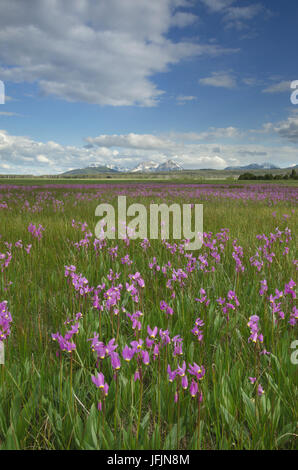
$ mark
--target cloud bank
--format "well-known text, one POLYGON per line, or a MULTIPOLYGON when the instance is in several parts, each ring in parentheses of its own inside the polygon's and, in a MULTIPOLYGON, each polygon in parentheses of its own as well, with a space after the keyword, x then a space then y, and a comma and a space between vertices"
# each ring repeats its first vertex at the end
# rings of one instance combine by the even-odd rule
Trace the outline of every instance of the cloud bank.
POLYGON ((168 35, 172 28, 184 28, 197 21, 197 16, 189 12, 190 1, 182 0, 71 0, 54 1, 50 0, 2 0, 0 19, 0 76, 4 81, 38 83, 42 93, 66 100, 113 106, 155 106, 164 92, 154 81, 154 75, 168 71, 171 66, 193 56, 215 56, 236 51, 238 49, 226 49, 216 44, 204 44, 189 40, 171 40, 168 35))
POLYGON ((203 132, 177 133, 171 133, 166 135, 138 134, 133 133, 127 134, 100 135, 93 137, 85 137, 86 145, 81 147, 75 146, 64 146, 54 141, 40 142, 25 136, 13 136, 4 130, 0 130, 0 174, 57 174, 74 168, 84 168, 93 163, 104 165, 115 165, 125 168, 134 168, 140 161, 151 160, 160 163, 169 159, 174 159, 186 169, 199 168, 223 169, 227 166, 234 165, 242 165, 254 162, 259 163, 270 162, 282 167, 289 166, 297 162, 297 147, 291 144, 298 142, 298 117, 290 117, 286 120, 278 123, 267 123, 260 129, 244 131, 233 127, 221 128, 210 128, 203 132), (270 136, 269 143, 273 135, 278 141, 278 145, 264 145, 265 136, 270 136))

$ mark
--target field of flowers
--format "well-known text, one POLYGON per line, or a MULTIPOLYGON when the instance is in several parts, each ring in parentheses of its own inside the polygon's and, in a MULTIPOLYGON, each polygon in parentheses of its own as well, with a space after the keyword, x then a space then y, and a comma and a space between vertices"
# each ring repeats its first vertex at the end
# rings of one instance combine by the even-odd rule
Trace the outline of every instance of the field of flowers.
POLYGON ((0 185, 0 342, 5 350, 5 364, 0 366, 0 449, 297 449, 298 360, 293 345, 298 338, 297 324, 296 287, 298 265, 296 245, 298 186, 260 185, 211 185, 148 183, 92 184, 0 185), (204 204, 204 239, 202 248, 196 252, 185 251, 182 240, 104 240, 95 238, 95 208, 102 202, 117 205, 117 195, 126 195, 129 203, 204 204))

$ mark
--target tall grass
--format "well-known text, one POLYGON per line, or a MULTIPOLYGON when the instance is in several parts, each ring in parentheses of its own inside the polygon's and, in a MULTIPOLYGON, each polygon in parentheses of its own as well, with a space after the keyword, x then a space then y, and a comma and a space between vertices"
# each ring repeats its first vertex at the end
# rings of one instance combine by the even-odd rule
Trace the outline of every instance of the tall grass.
POLYGON ((283 188, 275 200, 266 189, 262 198, 249 197, 251 189, 236 188, 228 195, 228 189, 218 188, 200 195, 191 187, 127 187, 123 185, 98 189, 90 187, 70 188, 2 188, 0 203, 5 201, 8 207, 1 209, 0 254, 11 252, 12 260, 0 273, 0 302, 6 299, 13 319, 10 336, 4 341, 6 359, 0 373, 0 449, 293 449, 297 447, 297 366, 291 362, 291 343, 298 339, 297 324, 288 324, 294 305, 294 298, 285 292, 285 285, 296 276, 296 246, 297 216, 295 212, 298 188, 283 188), (131 240, 128 246, 123 240, 110 240, 97 254, 94 249, 95 207, 101 202, 117 203, 116 195, 120 192, 129 196, 128 202, 140 202, 147 206, 152 202, 204 203, 204 232, 212 232, 211 241, 224 228, 229 228, 229 235, 217 264, 207 246, 193 253, 192 269, 186 269, 190 260, 177 250, 172 254, 175 241, 171 240, 168 248, 160 240, 153 241, 145 251, 140 240, 131 240), (183 339, 182 354, 175 355, 173 341, 160 347, 158 356, 145 344, 142 349, 149 351, 150 363, 145 365, 139 352, 129 363, 122 358, 123 348, 134 340, 147 339, 147 325, 159 328, 153 344, 161 343, 159 330, 168 330, 171 340, 178 335, 183 339), (91 289, 106 283, 99 295, 102 311, 94 307, 94 291, 82 296, 65 275, 65 266, 72 265, 86 278, 91 289), (121 368, 114 371, 109 356, 100 361, 90 347, 95 332, 105 345, 115 337, 121 362, 121 368), (255 236, 275 234, 277 226, 283 234, 272 246, 275 255, 270 263, 266 258, 259 273, 250 260, 264 243, 255 236), (72 337, 76 347, 70 354, 61 350, 50 334, 60 331, 62 335, 71 327, 65 323, 80 311, 79 332, 72 337), (114 285, 122 284, 121 296, 117 304, 118 313, 106 307, 103 294, 114 283, 107 278, 110 271, 120 274, 114 285), (230 312, 228 321, 217 299, 226 297, 231 290, 236 292, 240 305, 230 312), (138 287, 139 299, 137 304, 125 287, 131 282, 129 275, 137 272, 143 277, 145 287, 138 287), (257 315, 264 342, 249 343, 250 330, 247 324, 251 315, 257 315), (185 361, 188 386, 184 391, 179 373, 171 383, 166 367, 176 370, 185 361), (233 251, 233 239, 242 247, 244 272, 236 272, 233 251), (110 388, 106 397, 90 379, 101 371, 110 388), (273 313, 269 295, 276 295, 276 289, 283 292, 280 302, 284 317, 273 313), (183 283, 173 282, 173 290, 166 286, 175 268, 188 274, 183 283), (199 380, 187 371, 193 362, 205 368, 205 375, 199 380), (40 242, 27 230, 30 223, 45 227, 40 242), (132 320, 126 315, 141 311, 141 329, 132 329, 132 320), (203 321, 201 342, 191 331, 198 317, 203 321), (197 262, 204 252, 208 253, 208 271, 201 270, 197 262), (166 315, 159 305, 162 299, 173 308, 173 315, 166 315), (91 230, 90 242, 78 248, 74 246, 91 230), (189 390, 193 379, 198 385, 198 391, 193 398, 189 390), (259 291, 264 278, 268 284, 268 291, 262 296, 259 291), (210 303, 197 302, 203 288, 210 303), (155 256, 160 271, 148 266, 155 256), (118 245, 118 257, 113 258, 109 250, 118 245), (121 264, 121 258, 128 254, 132 264, 121 264), (85 231, 71 222, 88 223, 85 231), (286 241, 287 228, 291 229, 291 240, 286 241), (25 250, 28 244, 33 244, 29 254, 25 250), (265 393, 257 393, 260 384, 265 393), (23 247, 14 246, 21 239, 23 247), (253 377, 257 380, 252 384, 248 377, 253 377), (140 380, 135 380, 136 370, 140 380))

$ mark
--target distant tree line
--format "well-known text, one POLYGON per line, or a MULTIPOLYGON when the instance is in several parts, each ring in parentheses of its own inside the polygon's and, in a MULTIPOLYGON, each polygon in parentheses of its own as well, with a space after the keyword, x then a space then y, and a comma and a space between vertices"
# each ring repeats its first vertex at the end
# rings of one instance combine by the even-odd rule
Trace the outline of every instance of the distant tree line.
POLYGON ((259 175, 247 172, 248 173, 241 174, 238 178, 238 180, 290 180, 288 179, 297 180, 298 178, 298 174, 297 174, 295 169, 292 169, 291 173, 273 175, 272 173, 268 173, 263 175, 259 175))
POLYGON ((17 179, 21 178, 23 179, 34 178, 34 176, 32 175, 22 175, 6 174, 0 174, 0 178, 3 179, 1 178, 10 179, 17 179))

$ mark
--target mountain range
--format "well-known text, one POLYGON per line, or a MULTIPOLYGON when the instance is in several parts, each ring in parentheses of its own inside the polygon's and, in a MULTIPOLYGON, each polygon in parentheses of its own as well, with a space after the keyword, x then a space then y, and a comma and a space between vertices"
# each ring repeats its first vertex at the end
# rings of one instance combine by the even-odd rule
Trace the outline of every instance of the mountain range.
POLYGON ((64 172, 61 176, 73 177, 78 176, 91 176, 104 173, 117 173, 118 171, 114 169, 110 168, 107 167, 107 166, 91 164, 91 165, 85 168, 79 169, 75 169, 64 172))
POLYGON ((143 173, 180 171, 184 169, 173 160, 168 160, 165 162, 160 164, 153 161, 148 161, 142 162, 132 169, 124 168, 114 165, 103 165, 95 163, 90 164, 87 168, 77 169, 70 170, 62 174, 61 176, 80 176, 93 175, 105 173, 129 172, 134 173, 143 173))
POLYGON ((248 165, 240 166, 229 166, 224 169, 226 170, 265 170, 280 169, 280 167, 276 166, 273 164, 269 162, 266 162, 261 164, 253 163, 248 165))
POLYGON ((166 162, 159 164, 153 161, 148 161, 142 162, 130 171, 133 173, 145 173, 156 172, 156 173, 160 172, 179 171, 183 170, 183 168, 173 160, 167 160, 166 162))
MULTIPOLYGON (((116 165, 103 165, 96 163, 91 163, 88 167, 80 169, 74 169, 66 172, 59 176, 73 177, 86 176, 93 176, 105 173, 109 174, 124 173, 164 173, 175 172, 184 170, 184 168, 173 160, 170 159, 165 162, 159 164, 159 163, 152 161, 146 161, 140 162, 137 166, 132 169, 128 168, 124 168, 116 165)), ((255 163, 242 166, 229 166, 224 169, 224 171, 240 171, 240 172, 260 170, 286 170, 297 169, 297 165, 287 168, 281 168, 269 162, 266 162, 261 164, 255 163)), ((216 170, 208 169, 208 171, 219 171, 221 170, 216 170)), ((207 171, 207 169, 202 169, 199 171, 207 171)))

